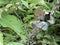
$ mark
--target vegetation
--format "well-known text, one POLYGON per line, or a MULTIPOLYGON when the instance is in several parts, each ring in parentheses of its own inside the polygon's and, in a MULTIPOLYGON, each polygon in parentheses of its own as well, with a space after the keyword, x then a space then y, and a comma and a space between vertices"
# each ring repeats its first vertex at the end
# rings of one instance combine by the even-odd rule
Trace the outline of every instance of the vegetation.
POLYGON ((30 45, 32 45, 32 42, 35 43, 33 45, 60 45, 60 7, 56 9, 56 10, 53 15, 55 20, 55 23, 51 25, 49 23, 48 29, 45 31, 41 29, 40 30, 36 35, 32 35, 35 37, 27 39, 28 36, 25 35, 30 34, 29 36, 30 36, 33 29, 31 28, 30 27, 30 22, 36 19, 33 18, 35 18, 34 15, 34 9, 37 8, 44 10, 48 12, 50 12, 52 9, 56 4, 57 3, 56 0, 0 0, 0 45, 28 45, 26 44, 31 42, 27 42, 28 40, 32 40, 31 43, 30 45))

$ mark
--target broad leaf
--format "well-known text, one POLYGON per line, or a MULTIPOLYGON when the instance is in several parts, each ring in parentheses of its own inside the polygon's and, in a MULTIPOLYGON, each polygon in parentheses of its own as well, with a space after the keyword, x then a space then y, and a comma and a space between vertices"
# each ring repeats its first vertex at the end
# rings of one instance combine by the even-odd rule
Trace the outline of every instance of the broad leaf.
POLYGON ((11 42, 7 44, 5 45, 23 45, 23 44, 16 42, 11 42))
POLYGON ((3 11, 4 10, 0 9, 0 17, 1 19, 1 15, 3 11))
POLYGON ((22 22, 17 18, 15 16, 11 15, 3 15, 1 19, 0 17, 0 24, 5 27, 8 27, 14 30, 21 38, 25 41, 25 37, 26 38, 24 34, 25 34, 25 30, 24 30, 22 22), (21 37, 21 35, 22 35, 22 36, 21 37), (22 37, 23 37, 24 38, 22 38, 22 37))
POLYGON ((21 0, 22 4, 26 6, 28 9, 28 2, 23 0, 21 0))
POLYGON ((0 0, 0 6, 2 6, 8 3, 9 3, 10 0, 0 0))
POLYGON ((45 3, 44 0, 27 0, 31 3, 38 4, 44 4, 45 3))
POLYGON ((3 35, 0 31, 0 45, 3 45, 3 35))

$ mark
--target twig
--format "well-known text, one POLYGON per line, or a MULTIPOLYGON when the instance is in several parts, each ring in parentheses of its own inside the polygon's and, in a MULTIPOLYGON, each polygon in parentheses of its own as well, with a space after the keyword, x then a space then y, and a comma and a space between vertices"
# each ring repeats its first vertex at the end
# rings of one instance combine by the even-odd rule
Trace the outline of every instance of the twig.
POLYGON ((14 12, 19 19, 22 20, 18 13, 15 11, 14 12))
POLYGON ((56 5, 54 5, 51 11, 50 15, 53 15, 56 11, 56 9, 60 7, 60 3, 59 0, 57 0, 57 1, 56 5))

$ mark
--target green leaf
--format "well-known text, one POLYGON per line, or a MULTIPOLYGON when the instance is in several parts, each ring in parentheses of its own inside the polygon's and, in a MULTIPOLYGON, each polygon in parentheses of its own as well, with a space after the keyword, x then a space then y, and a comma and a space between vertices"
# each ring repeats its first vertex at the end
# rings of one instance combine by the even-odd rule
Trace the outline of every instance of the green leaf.
MULTIPOLYGON (((22 22, 17 18, 15 16, 11 15, 3 15, 1 19, 0 17, 0 24, 5 27, 8 27, 14 30, 22 39, 23 40, 26 39, 25 35, 24 35, 26 31, 24 30, 22 22), (21 35, 25 37, 23 39, 21 36, 21 35)), ((25 40, 25 41, 26 41, 27 40, 25 40)))
POLYGON ((10 3, 20 3, 22 1, 20 0, 10 0, 10 3))
POLYGON ((0 17, 1 19, 1 15, 3 11, 4 10, 0 9, 0 17))
POLYGON ((44 0, 27 0, 31 3, 38 4, 44 4, 44 0))
POLYGON ((28 2, 23 0, 21 0, 22 4, 26 6, 28 9, 28 2))
POLYGON ((16 42, 11 42, 7 44, 5 45, 23 45, 23 44, 16 42))
POLYGON ((0 31, 0 45, 3 45, 3 35, 0 31))
POLYGON ((2 6, 8 3, 9 3, 10 0, 0 0, 0 6, 2 6))
POLYGON ((45 39, 43 39, 42 43, 46 44, 50 44, 50 41, 49 41, 45 39))

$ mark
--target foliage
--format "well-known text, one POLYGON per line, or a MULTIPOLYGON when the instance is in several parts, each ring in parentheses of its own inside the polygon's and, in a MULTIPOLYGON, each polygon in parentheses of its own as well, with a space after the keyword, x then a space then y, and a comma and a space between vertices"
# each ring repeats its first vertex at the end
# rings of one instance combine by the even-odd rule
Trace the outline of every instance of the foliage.
POLYGON ((3 45, 3 35, 0 31, 0 45, 3 45))
POLYGON ((24 45, 17 42, 11 42, 5 45, 24 45))
MULTIPOLYGON (((44 10, 48 12, 51 11, 53 6, 55 6, 56 2, 56 0, 52 0, 48 2, 47 0, 0 0, 0 40, 1 44, 0 45, 4 44, 5 45, 26 45, 26 40, 27 42, 26 38, 27 40, 26 33, 31 33, 32 30, 34 30, 29 27, 30 26, 30 22, 34 20, 34 9, 37 8, 44 10)), ((55 20, 55 24, 51 25, 50 24, 48 30, 44 31, 42 30, 35 36, 33 40, 35 40, 37 43, 34 45, 41 45, 39 44, 44 45, 60 45, 60 11, 59 13, 60 9, 59 7, 54 14, 53 17, 54 15, 55 20)))

